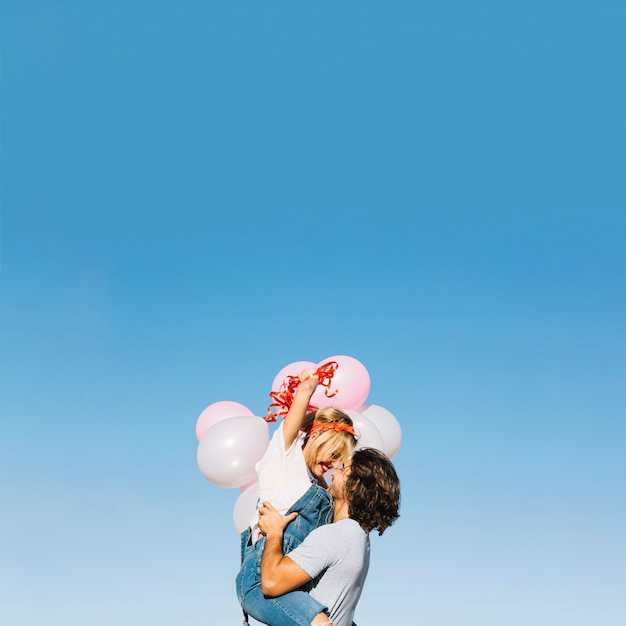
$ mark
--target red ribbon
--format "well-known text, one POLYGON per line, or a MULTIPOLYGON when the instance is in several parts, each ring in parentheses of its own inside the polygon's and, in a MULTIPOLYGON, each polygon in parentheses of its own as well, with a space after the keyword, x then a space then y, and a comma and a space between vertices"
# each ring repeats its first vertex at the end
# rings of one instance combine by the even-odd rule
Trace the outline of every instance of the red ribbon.
MULTIPOLYGON (((268 406, 267 415, 263 418, 268 422, 276 422, 278 416, 285 416, 287 413, 293 401, 297 387, 300 383, 300 379, 296 376, 287 376, 278 391, 273 391, 269 394, 273 402, 268 406)), ((334 374, 338 367, 338 363, 331 361, 324 364, 317 369, 315 373, 318 378, 318 384, 325 388, 325 397, 330 398, 337 394, 338 390, 331 392, 330 387, 334 374)), ((309 405, 307 410, 312 411, 320 408, 313 405, 309 405)))

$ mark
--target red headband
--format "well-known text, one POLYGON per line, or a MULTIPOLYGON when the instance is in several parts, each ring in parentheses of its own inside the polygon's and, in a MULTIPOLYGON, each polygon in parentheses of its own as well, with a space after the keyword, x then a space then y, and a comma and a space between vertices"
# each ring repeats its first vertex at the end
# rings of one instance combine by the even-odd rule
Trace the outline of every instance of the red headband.
POLYGON ((326 423, 315 423, 308 431, 310 435, 330 430, 334 430, 337 432, 345 432, 350 434, 356 439, 358 438, 354 429, 351 425, 343 423, 333 422, 328 422, 326 423))

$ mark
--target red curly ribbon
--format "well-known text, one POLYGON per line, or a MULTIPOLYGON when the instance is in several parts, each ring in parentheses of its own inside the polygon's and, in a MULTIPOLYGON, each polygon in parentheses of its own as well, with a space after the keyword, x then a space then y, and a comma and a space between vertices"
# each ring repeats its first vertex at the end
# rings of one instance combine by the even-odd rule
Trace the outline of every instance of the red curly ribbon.
MULTIPOLYGON (((270 398, 274 401, 268 406, 267 415, 263 418, 268 422, 275 422, 278 416, 285 416, 294 400, 295 392, 301 380, 296 376, 287 376, 278 391, 274 391, 270 392, 270 398)), ((331 392, 330 387, 331 381, 338 367, 338 363, 331 361, 324 364, 317 369, 315 373, 318 378, 318 384, 325 388, 325 397, 330 398, 337 394, 338 390, 331 392)), ((307 411, 312 411, 320 408, 310 404, 307 411)))

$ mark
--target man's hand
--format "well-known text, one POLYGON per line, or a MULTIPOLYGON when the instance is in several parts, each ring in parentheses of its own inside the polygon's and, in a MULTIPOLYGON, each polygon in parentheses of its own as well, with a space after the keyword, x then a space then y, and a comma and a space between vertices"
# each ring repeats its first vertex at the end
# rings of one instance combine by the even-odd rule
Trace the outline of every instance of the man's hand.
POLYGON ((295 563, 287 556, 283 556, 282 548, 283 532, 288 523, 298 515, 296 512, 286 516, 281 515, 270 502, 263 502, 259 508, 259 528, 266 537, 261 563, 261 587, 264 594, 269 597, 275 597, 298 588, 311 580, 310 575, 295 563))
POLYGON ((261 533, 269 537, 282 536, 285 528, 298 514, 296 511, 287 516, 282 516, 270 502, 263 502, 259 507, 259 526, 261 533))

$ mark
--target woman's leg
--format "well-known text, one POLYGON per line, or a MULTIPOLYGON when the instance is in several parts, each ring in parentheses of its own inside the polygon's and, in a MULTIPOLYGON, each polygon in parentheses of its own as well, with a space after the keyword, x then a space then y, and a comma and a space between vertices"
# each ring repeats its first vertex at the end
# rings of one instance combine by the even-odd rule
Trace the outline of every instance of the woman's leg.
POLYGON ((273 598, 264 597, 260 584, 247 591, 243 599, 242 606, 248 614, 260 622, 274 626, 309 626, 313 624, 317 626, 324 624, 328 626, 329 618, 323 611, 327 608, 305 592, 295 591, 273 598))
POLYGON ((254 545, 246 545, 245 540, 242 544, 243 562, 236 581, 237 595, 243 610, 258 621, 275 626, 333 626, 327 614, 323 612, 328 608, 303 591, 294 591, 275 598, 270 598, 263 595, 260 582, 261 560, 265 538, 261 537, 254 545))

